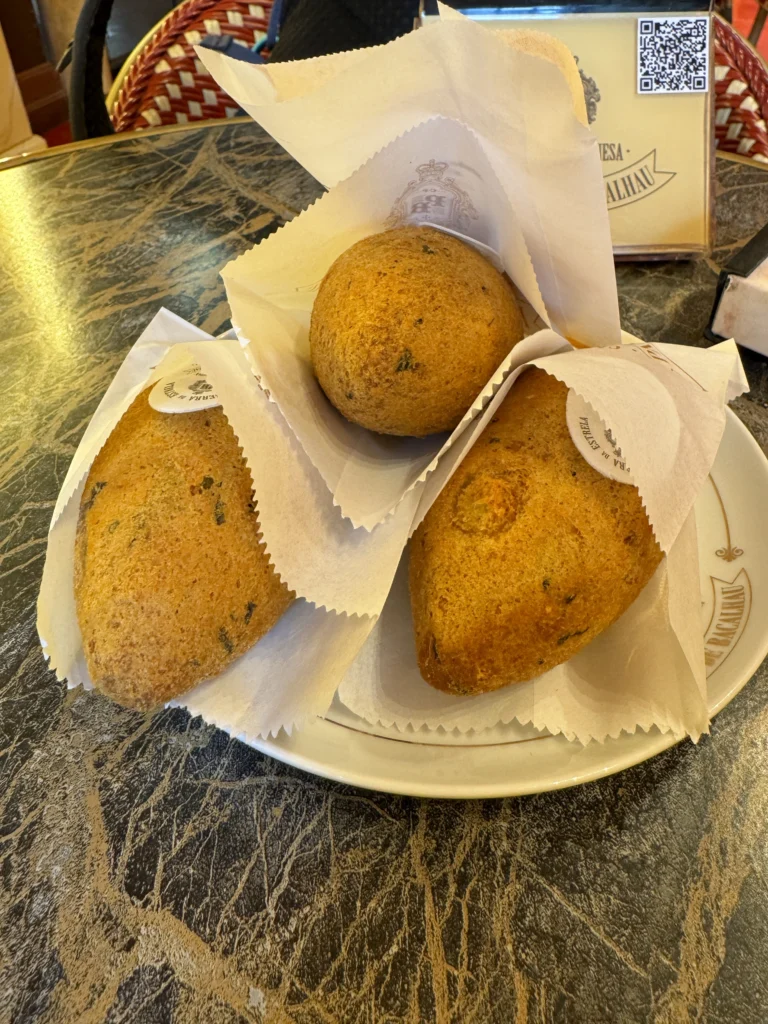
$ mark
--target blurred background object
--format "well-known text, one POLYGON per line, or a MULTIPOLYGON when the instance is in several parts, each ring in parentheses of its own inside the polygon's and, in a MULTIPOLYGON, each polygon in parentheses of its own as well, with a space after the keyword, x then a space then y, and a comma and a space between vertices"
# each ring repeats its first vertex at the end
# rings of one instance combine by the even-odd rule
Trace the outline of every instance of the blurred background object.
MULTIPOLYGON (((274 30, 270 60, 292 60, 384 43, 410 30, 419 12, 420 0, 283 0, 249 3, 244 0, 188 0, 177 6, 170 0, 16 0, 0 9, 0 18, 32 134, 44 136, 50 145, 120 131, 229 116, 236 111, 195 60, 191 42, 214 36, 238 49, 226 51, 244 57, 263 48, 271 16, 274 30), (79 54, 72 62, 71 44, 74 37, 79 54)), ((762 163, 768 158, 768 71, 764 58, 768 56, 768 0, 721 0, 716 9, 724 20, 716 22, 716 124, 718 148, 762 163)), ((462 9, 461 0, 453 0, 453 6, 462 9)))
POLYGON ((768 67, 758 51, 730 24, 721 18, 715 18, 715 130, 717 147, 719 151, 738 155, 768 165, 768 67))
POLYGON ((196 60, 192 47, 207 38, 233 48, 228 53, 250 59, 265 46, 272 18, 272 44, 281 31, 272 59, 297 59, 388 42, 414 27, 420 0, 284 0, 250 3, 245 0, 187 0, 175 7, 169 0, 18 0, 26 4, 41 36, 45 36, 51 72, 56 64, 69 96, 69 113, 54 142, 77 140, 122 131, 231 116, 238 112, 196 60))
POLYGON ((5 38, 0 44, 0 65, 2 76, 0 91, 3 101, 2 123, 0 127, 0 152, 19 145, 27 139, 32 139, 25 149, 44 148, 44 143, 33 136, 42 136, 66 119, 67 99, 53 63, 48 42, 41 29, 37 11, 30 0, 16 0, 11 4, 0 5, 0 32, 5 38))
POLYGON ((392 0, 379 4, 364 0, 263 0, 257 4, 243 0, 187 0, 170 11, 141 39, 121 66, 103 109, 95 67, 104 39, 109 47, 109 26, 113 0, 85 0, 75 31, 73 47, 70 118, 75 139, 120 131, 233 116, 240 112, 206 72, 193 51, 196 44, 212 45, 242 59, 260 60, 267 53, 274 60, 293 60, 387 42, 412 29, 418 13, 418 0, 392 0))
MULTIPOLYGON (((206 40, 233 53, 248 53, 266 42, 272 6, 271 0, 253 3, 242 0, 186 0, 168 14, 138 45, 123 65, 107 97, 105 111, 114 130, 119 132, 164 125, 230 117, 240 113, 239 108, 217 85, 196 57, 194 46, 206 40)), ((78 138, 101 134, 99 121, 86 109, 82 122, 77 108, 77 98, 74 94, 70 105, 74 133, 78 138)), ((91 70, 91 80, 78 77, 74 83, 86 96, 97 87, 91 70)))
POLYGON ((30 124, 2 30, 0 28, 0 94, 3 98, 3 103, 0 109, 0 160, 30 152, 46 146, 45 140, 32 134, 30 124))
POLYGON ((412 30, 420 9, 419 0, 329 0, 283 0, 279 38, 273 52, 272 60, 296 60, 386 43, 412 30))
POLYGON ((714 304, 709 323, 704 332, 708 340, 716 342, 731 338, 763 355, 768 355, 768 263, 768 226, 764 226, 740 251, 731 255, 727 263, 720 271, 714 304))
POLYGON ((768 0, 733 0, 727 5, 731 13, 723 12, 726 19, 732 23, 737 32, 762 54, 762 56, 768 58, 768 34, 765 30, 766 22, 768 15, 768 0))

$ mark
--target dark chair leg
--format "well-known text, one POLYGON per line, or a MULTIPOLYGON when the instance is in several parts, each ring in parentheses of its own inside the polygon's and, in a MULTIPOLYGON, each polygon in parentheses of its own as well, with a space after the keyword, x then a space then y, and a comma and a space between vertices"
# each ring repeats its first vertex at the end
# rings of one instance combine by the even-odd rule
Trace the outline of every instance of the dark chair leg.
POLYGON ((102 83, 102 65, 107 26, 114 0, 85 0, 78 19, 72 45, 72 70, 70 86, 69 108, 72 136, 75 141, 112 134, 114 130, 107 112, 102 83))
POLYGON ((749 35, 748 40, 752 46, 757 47, 758 42, 764 27, 768 13, 765 7, 761 5, 759 9, 749 35))

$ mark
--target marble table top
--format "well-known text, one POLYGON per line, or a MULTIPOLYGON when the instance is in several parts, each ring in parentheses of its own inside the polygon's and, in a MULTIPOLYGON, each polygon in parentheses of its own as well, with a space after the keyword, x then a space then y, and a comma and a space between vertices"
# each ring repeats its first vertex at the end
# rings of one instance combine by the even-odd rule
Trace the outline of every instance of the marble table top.
MULTIPOLYGON (((218 269, 315 199, 320 187, 252 123, 239 123, 111 140, 0 171, 0 411, 0 1022, 189 1022, 287 1024, 681 1024, 749 1024, 768 1021, 768 673, 764 665, 696 747, 688 741, 644 764, 583 788, 529 798, 479 802, 430 802, 359 791, 287 768, 176 709, 145 715, 122 709, 96 693, 68 692, 45 667, 35 629, 35 605, 53 502, 83 430, 132 341, 162 304, 214 334, 229 325, 218 269)), ((618 270, 623 326, 646 339, 701 344, 719 265, 768 219, 768 172, 722 161, 718 168, 718 247, 710 260, 624 265, 618 270)), ((734 409, 765 447, 768 443, 768 363, 745 353, 752 390, 734 409)))

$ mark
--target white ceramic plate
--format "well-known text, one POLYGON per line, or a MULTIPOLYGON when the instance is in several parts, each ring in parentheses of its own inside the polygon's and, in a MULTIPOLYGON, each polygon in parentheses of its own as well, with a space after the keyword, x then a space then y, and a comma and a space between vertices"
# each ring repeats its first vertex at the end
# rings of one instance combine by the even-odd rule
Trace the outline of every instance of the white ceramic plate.
MULTIPOLYGON (((398 732, 395 728, 372 727, 336 702, 325 719, 292 735, 257 742, 254 746, 278 759, 312 773, 362 787, 399 794, 445 798, 481 798, 531 794, 575 785, 611 774, 641 762, 674 745, 674 736, 653 730, 585 746, 514 724, 463 737, 452 734, 398 732)), ((702 580, 710 716, 714 716, 736 695, 756 671, 768 650, 768 542, 762 517, 768 506, 768 462, 753 437, 729 409, 725 433, 712 473, 696 504, 702 580)))

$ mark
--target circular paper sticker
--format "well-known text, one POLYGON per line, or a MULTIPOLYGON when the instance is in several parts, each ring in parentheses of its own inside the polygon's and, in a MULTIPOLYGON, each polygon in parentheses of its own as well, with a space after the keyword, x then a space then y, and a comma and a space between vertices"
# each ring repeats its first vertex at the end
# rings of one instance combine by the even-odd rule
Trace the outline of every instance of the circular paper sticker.
POLYGON ((198 364, 192 364, 182 369, 178 373, 161 378, 153 387, 149 397, 149 405, 158 412, 167 413, 182 413, 220 406, 221 402, 213 386, 208 380, 198 364))
POLYGON ((611 431, 602 420, 591 405, 575 392, 569 389, 566 406, 566 420, 571 437, 577 449, 590 466, 603 475, 622 483, 632 483, 633 479, 630 471, 625 462, 622 451, 611 431))

